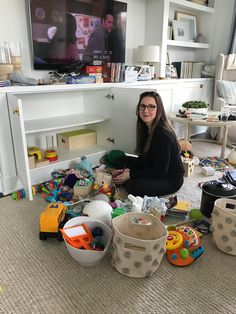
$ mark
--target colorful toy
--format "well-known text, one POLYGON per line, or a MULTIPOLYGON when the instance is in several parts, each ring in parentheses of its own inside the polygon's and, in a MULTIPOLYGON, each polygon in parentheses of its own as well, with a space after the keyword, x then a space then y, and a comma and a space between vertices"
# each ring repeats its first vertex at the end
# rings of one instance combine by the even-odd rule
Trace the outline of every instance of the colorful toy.
POLYGON ((191 150, 192 150, 192 146, 191 142, 185 139, 183 139, 179 141, 179 143, 181 151, 181 156, 187 158, 191 158, 191 159, 193 158, 193 154, 191 150))
POLYGON ((204 252, 204 248, 200 245, 200 239, 197 234, 196 230, 190 227, 186 226, 169 226, 168 229, 168 233, 166 245, 166 252, 168 261, 172 264, 178 266, 186 266, 190 264, 194 261, 204 252))
MULTIPOLYGON (((12 199, 15 200, 19 200, 25 198, 27 195, 24 189, 21 189, 12 193, 12 199)), ((38 185, 36 185, 32 186, 32 194, 35 195, 37 194, 35 193, 40 193, 42 190, 42 185, 40 184, 38 185)))
POLYGON ((67 243, 76 248, 81 249, 91 250, 92 248, 90 244, 94 241, 94 239, 90 231, 86 225, 87 224, 80 224, 82 225, 75 226, 68 228, 61 229, 61 233, 62 233, 64 238, 67 243))
POLYGON ((56 151, 54 150, 46 150, 44 154, 45 158, 49 160, 49 162, 57 161, 58 159, 58 155, 56 151))
POLYGON ((42 153, 40 149, 40 148, 33 146, 32 147, 28 147, 27 149, 28 153, 29 156, 33 156, 33 155, 35 156, 37 160, 41 160, 42 158, 42 153))
POLYGON ((46 208, 41 214, 40 217, 40 229, 39 236, 40 240, 45 240, 49 237, 57 237, 59 241, 63 240, 60 230, 64 225, 68 218, 66 214, 66 212, 67 208, 62 204, 54 203, 50 203, 46 208))

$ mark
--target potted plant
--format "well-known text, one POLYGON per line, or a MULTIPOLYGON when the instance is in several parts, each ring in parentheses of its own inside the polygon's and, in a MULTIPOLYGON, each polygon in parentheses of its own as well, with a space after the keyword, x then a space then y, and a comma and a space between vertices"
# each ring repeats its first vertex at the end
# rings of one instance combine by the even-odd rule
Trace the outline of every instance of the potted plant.
POLYGON ((204 101, 188 101, 182 104, 183 111, 184 110, 188 112, 186 113, 192 113, 207 114, 208 109, 209 105, 204 101))

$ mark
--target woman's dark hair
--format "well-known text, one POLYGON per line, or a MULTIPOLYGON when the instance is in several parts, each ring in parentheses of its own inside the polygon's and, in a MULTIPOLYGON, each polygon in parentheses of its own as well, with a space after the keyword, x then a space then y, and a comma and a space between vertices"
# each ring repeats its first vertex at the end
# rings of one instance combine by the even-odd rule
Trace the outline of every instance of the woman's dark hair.
POLYGON ((158 125, 164 128, 174 134, 178 146, 179 146, 176 135, 167 118, 164 108, 162 100, 159 94, 155 92, 151 91, 148 91, 141 94, 139 100, 136 110, 137 119, 136 130, 136 153, 140 154, 148 151, 153 135, 154 132, 158 125), (141 102, 144 97, 152 97, 155 99, 157 107, 156 110, 156 116, 151 126, 151 130, 149 131, 147 126, 140 117, 140 106, 141 102))

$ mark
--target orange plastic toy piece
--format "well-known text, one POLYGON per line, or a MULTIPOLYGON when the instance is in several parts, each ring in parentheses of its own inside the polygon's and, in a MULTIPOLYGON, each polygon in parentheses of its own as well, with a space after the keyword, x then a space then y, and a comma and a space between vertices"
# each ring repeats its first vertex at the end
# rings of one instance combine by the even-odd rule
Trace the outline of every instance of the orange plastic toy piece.
POLYGON ((93 242, 94 239, 90 231, 86 225, 87 224, 82 224, 80 225, 79 225, 67 228, 61 229, 61 233, 62 233, 64 238, 68 244, 79 249, 82 249, 91 250, 90 243, 93 242))

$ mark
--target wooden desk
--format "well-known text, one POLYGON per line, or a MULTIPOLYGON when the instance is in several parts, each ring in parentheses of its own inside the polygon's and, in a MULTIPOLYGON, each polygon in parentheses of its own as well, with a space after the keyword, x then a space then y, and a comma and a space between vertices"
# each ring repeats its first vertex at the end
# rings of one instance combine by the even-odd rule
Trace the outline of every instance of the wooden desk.
POLYGON ((221 145, 222 145, 221 150, 221 158, 224 158, 225 154, 225 150, 227 142, 228 130, 231 126, 236 126, 236 120, 230 121, 221 121, 211 122, 204 120, 192 120, 189 118, 184 118, 178 117, 177 118, 176 113, 170 113, 168 116, 169 120, 173 122, 177 122, 185 125, 185 138, 189 140, 190 138, 190 129, 192 125, 199 125, 213 127, 217 127, 221 128, 221 132, 222 136, 219 138, 222 138, 221 145))

